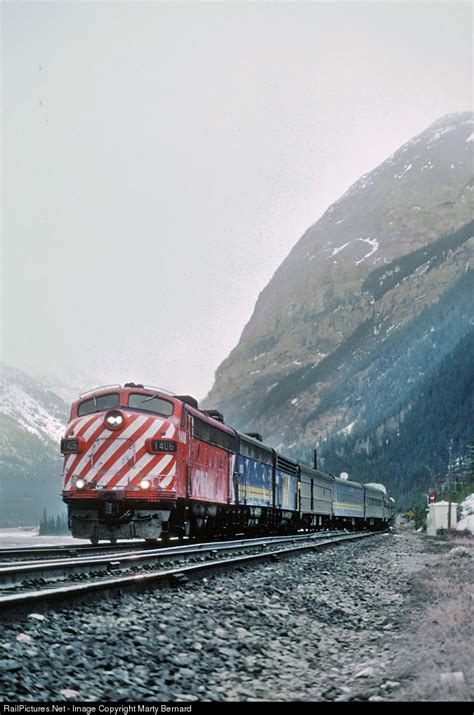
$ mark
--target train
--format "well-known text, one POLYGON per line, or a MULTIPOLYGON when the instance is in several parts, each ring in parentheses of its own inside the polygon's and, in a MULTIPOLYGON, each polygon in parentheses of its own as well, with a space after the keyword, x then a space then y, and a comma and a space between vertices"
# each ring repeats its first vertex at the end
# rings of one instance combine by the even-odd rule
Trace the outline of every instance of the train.
POLYGON ((199 409, 198 402, 190 395, 176 395, 165 390, 130 382, 123 385, 100 387, 83 394, 73 403, 61 450, 64 457, 62 498, 67 506, 69 527, 73 536, 97 544, 100 540, 141 539, 151 543, 172 538, 223 538, 237 534, 283 534, 332 528, 383 529, 389 524, 394 514, 394 502, 380 484, 364 484, 339 478, 298 462, 264 443, 260 434, 242 432, 227 425, 220 411, 199 409))

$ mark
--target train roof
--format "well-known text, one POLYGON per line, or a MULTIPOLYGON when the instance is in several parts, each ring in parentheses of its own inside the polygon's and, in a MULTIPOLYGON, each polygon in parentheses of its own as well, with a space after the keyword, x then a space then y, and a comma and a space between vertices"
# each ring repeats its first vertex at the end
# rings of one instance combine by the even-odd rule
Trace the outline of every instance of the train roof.
POLYGON ((387 491, 384 485, 379 483, 367 483, 363 486, 365 486, 367 490, 382 492, 382 494, 387 495, 387 491))
POLYGON ((130 382, 123 385, 117 384, 112 384, 93 388, 81 394, 74 402, 78 402, 88 397, 99 394, 107 394, 111 392, 117 391, 130 390, 142 392, 149 392, 151 391, 162 394, 168 397, 174 397, 179 399, 179 397, 173 393, 163 388, 134 383, 130 382))
POLYGON ((298 465, 298 462, 292 458, 275 449, 276 450, 273 450, 278 458, 294 465, 298 465))
POLYGON ((253 445, 270 453, 272 453, 273 449, 261 441, 249 436, 248 434, 240 432, 241 431, 236 430, 236 433, 241 441, 247 442, 253 445))
MULTIPOLYGON (((95 396, 99 396, 114 393, 122 395, 130 392, 148 394, 151 392, 165 399, 179 402, 186 406, 186 410, 200 419, 210 424, 235 437, 236 431, 222 422, 212 417, 186 401, 189 396, 177 395, 169 391, 162 388, 139 384, 131 383, 126 383, 123 385, 117 384, 113 384, 94 388, 80 395, 72 404, 72 409, 77 408, 80 403, 95 396)), ((193 398, 189 398, 197 405, 198 403, 193 398)))
POLYGON ((364 486, 361 483, 347 480, 345 480, 335 477, 335 482, 342 485, 346 485, 357 489, 364 490, 364 486))
POLYGON ((186 403, 186 411, 191 414, 206 422, 235 437, 237 431, 235 430, 219 420, 215 419, 202 411, 193 407, 186 403))
POLYGON ((322 472, 319 470, 304 464, 299 464, 300 471, 304 474, 311 476, 316 476, 327 480, 333 482, 335 479, 334 475, 332 475, 322 472))

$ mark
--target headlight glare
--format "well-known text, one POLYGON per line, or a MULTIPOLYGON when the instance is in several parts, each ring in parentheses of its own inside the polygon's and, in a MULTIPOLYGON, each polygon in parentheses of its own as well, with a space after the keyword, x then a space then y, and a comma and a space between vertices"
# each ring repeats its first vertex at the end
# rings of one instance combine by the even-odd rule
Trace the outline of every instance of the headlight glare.
POLYGON ((80 490, 84 488, 86 483, 84 479, 80 478, 77 478, 75 482, 75 484, 76 488, 80 490))
POLYGON ((106 426, 110 429, 115 430, 113 429, 118 429, 124 424, 124 419, 123 415, 119 412, 110 412, 105 419, 106 426))
POLYGON ((140 485, 139 485, 142 490, 146 490, 150 488, 151 484, 150 480, 148 479, 143 479, 140 483, 140 485))

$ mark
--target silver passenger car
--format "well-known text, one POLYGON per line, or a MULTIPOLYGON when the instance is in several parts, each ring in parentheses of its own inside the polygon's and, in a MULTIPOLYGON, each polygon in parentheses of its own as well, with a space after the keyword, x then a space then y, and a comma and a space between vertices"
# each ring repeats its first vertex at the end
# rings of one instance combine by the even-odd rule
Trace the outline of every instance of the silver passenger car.
POLYGON ((308 527, 321 526, 329 522, 332 517, 332 496, 334 477, 326 474, 307 466, 299 465, 300 493, 299 505, 300 511, 300 517, 308 527))
POLYGON ((375 520, 384 520, 385 516, 385 506, 386 492, 382 489, 370 484, 368 485, 364 485, 365 493, 365 520, 370 525, 374 525, 375 520))
POLYGON ((361 483, 335 478, 333 488, 333 509, 335 522, 343 526, 347 523, 354 525, 356 519, 363 520, 365 511, 364 498, 364 488, 361 483))

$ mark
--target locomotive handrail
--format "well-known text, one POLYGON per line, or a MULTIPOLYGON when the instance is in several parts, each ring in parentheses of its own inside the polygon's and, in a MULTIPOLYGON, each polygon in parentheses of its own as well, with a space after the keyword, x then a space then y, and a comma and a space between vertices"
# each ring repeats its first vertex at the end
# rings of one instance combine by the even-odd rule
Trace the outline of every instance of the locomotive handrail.
POLYGON ((173 392, 160 387, 152 386, 148 385, 144 385, 142 389, 149 389, 154 390, 165 393, 171 396, 176 396, 176 393, 173 392))
MULTIPOLYGON (((79 395, 79 399, 81 399, 87 395, 93 394, 97 391, 110 388, 122 388, 122 384, 107 384, 109 385, 98 386, 79 395)), ((153 390, 165 393, 171 396, 176 396, 176 393, 160 387, 147 385, 140 386, 136 386, 140 389, 145 389, 153 390)))
POLYGON ((92 394, 97 391, 100 390, 111 388, 121 388, 121 384, 109 384, 111 385, 98 386, 81 394, 80 394, 78 399, 82 399, 84 397, 89 394, 92 394))

